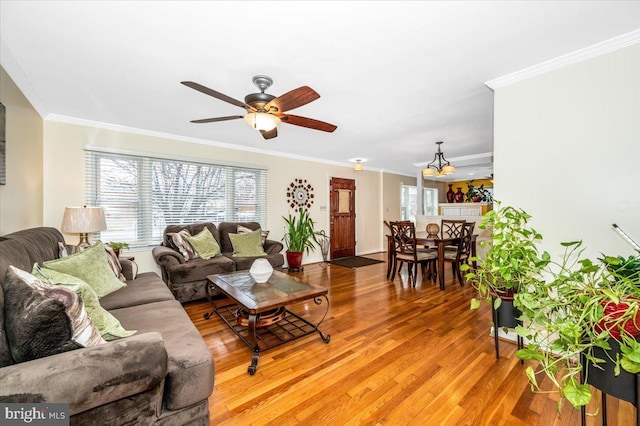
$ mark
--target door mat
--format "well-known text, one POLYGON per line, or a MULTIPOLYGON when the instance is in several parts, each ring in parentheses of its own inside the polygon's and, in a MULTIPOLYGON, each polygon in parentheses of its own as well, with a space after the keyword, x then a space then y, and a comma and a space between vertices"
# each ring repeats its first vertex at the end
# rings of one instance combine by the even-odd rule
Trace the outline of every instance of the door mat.
POLYGON ((329 262, 331 264, 345 267, 354 269, 360 267, 367 266, 379 263, 385 263, 381 260, 374 259, 358 256, 351 256, 353 257, 348 257, 336 259, 329 262))

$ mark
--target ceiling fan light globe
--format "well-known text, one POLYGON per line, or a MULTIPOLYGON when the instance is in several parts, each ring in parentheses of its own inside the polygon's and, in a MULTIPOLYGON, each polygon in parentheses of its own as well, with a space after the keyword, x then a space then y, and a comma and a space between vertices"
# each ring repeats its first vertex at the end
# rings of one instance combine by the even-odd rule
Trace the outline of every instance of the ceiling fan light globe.
POLYGON ((281 121, 279 117, 275 115, 267 113, 259 112, 251 112, 244 116, 245 121, 252 127, 257 130, 262 131, 268 131, 272 130, 278 126, 281 121))

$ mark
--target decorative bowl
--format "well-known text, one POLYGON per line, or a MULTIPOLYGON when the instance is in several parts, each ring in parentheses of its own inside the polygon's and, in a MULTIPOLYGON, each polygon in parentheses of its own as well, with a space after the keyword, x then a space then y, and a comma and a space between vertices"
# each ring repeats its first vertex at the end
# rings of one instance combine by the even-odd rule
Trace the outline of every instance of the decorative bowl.
POLYGON ((273 272, 273 268, 268 260, 261 258, 254 261, 249 271, 250 274, 256 283, 264 283, 268 281, 273 272))
POLYGON ((426 232, 428 233, 428 237, 434 237, 438 236, 440 229, 439 225, 435 223, 429 223, 426 228, 426 232))

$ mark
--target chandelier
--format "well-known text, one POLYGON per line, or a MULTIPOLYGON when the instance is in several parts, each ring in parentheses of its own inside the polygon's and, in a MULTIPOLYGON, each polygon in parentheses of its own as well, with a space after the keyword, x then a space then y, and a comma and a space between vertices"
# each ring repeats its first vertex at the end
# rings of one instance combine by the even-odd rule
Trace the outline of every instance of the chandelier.
POLYGON ((432 162, 430 162, 422 172, 424 178, 425 177, 431 176, 440 177, 452 174, 455 172, 455 166, 451 165, 449 161, 444 158, 444 154, 442 153, 441 148, 442 141, 436 141, 437 151, 432 162))

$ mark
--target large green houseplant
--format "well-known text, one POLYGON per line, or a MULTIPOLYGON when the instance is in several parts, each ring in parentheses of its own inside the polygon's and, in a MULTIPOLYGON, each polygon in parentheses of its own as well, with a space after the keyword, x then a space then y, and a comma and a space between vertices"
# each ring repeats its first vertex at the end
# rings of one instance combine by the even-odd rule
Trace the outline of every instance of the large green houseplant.
POLYGON ((538 370, 531 366, 526 369, 533 390, 539 390, 536 375, 546 374, 557 388, 561 396, 559 406, 564 397, 576 408, 586 405, 591 401, 591 388, 587 383, 589 369, 584 366, 590 364, 601 370, 604 363, 613 363, 615 376, 619 375, 622 369, 634 374, 640 372, 640 343, 635 339, 640 333, 640 256, 620 257, 604 256, 597 261, 581 258, 583 251, 582 242, 562 243, 566 250, 559 262, 550 263, 547 273, 548 279, 519 292, 514 298, 522 314, 521 318, 528 326, 515 329, 519 335, 529 340, 529 346, 516 352, 519 358, 538 362, 538 370), (621 352, 615 353, 611 346, 619 347, 621 352))
POLYGON ((468 184, 468 189, 465 196, 467 202, 482 202, 493 203, 493 197, 490 191, 484 188, 484 183, 477 187, 470 182, 468 184))
POLYGON ((307 210, 300 208, 297 215, 290 214, 286 217, 282 216, 287 226, 286 231, 282 239, 287 247, 286 253, 288 265, 290 270, 301 270, 303 252, 309 253, 310 250, 319 245, 318 236, 325 236, 324 231, 315 231, 314 227, 314 223, 307 210))
MULTIPOLYGON (((519 289, 530 284, 534 286, 539 278, 540 271, 550 262, 550 255, 545 252, 540 255, 537 245, 542 239, 541 235, 527 223, 531 216, 524 211, 511 206, 502 206, 496 201, 493 210, 487 213, 482 219, 479 228, 491 230, 491 240, 481 242, 480 247, 488 247, 484 257, 472 257, 470 261, 480 262, 479 267, 473 270, 467 265, 462 265, 461 270, 468 271, 466 277, 478 291, 479 297, 493 303, 497 310, 503 299, 510 300, 519 289)), ((480 300, 473 298, 471 302, 471 308, 476 310, 480 305, 480 300)))

